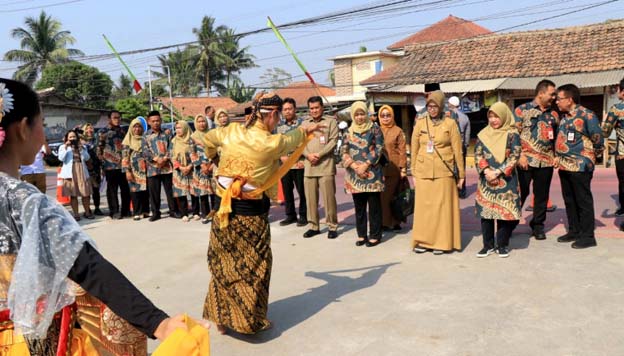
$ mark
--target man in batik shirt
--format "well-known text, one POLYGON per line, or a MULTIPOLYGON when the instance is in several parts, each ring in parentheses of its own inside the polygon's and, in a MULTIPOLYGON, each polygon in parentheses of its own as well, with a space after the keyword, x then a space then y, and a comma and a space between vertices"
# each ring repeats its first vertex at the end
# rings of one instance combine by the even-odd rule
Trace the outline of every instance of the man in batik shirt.
POLYGON ((562 193, 565 203, 568 222, 568 233, 558 238, 559 242, 573 242, 572 247, 578 249, 596 246, 594 231, 595 226, 594 203, 591 188, 591 183, 596 157, 602 153, 603 147, 603 140, 599 120, 592 111, 580 105, 580 91, 574 84, 561 85, 557 90, 557 105, 562 114, 559 125, 555 145, 555 167, 559 169, 562 193))
MULTIPOLYGON (((297 162, 281 179, 282 187, 285 200, 285 207, 286 219, 280 222, 281 226, 289 225, 296 222, 298 227, 307 225, 307 211, 305 194, 304 189, 304 162, 305 158, 301 157, 297 162), (297 214, 295 208, 295 199, 293 191, 295 187, 299 196, 299 219, 297 219, 297 214)), ((302 124, 303 120, 296 117, 296 103, 294 99, 290 98, 285 98, 283 102, 282 111, 283 118, 280 122, 277 128, 277 133, 281 134, 285 134, 297 128, 302 124)), ((288 159, 288 156, 284 156, 280 158, 282 163, 288 159)))
POLYGON ((130 195, 129 186, 125 176, 122 170, 122 142, 126 133, 120 126, 121 120, 121 112, 114 110, 109 113, 109 123, 107 127, 98 132, 97 155, 101 162, 107 183, 107 200, 109 208, 109 216, 114 219, 120 219, 130 214, 130 195), (118 190, 121 191, 121 209, 120 209, 118 197, 118 190))
POLYGON ((171 218, 172 217, 180 217, 173 199, 172 184, 172 176, 173 168, 169 154, 169 147, 171 143, 171 135, 162 131, 161 127, 162 121, 159 111, 151 111, 148 115, 148 119, 151 129, 146 132, 143 151, 147 164, 147 180, 150 202, 150 207, 152 215, 148 221, 155 221, 161 218, 160 206, 161 202, 161 184, 164 188, 171 218))
POLYGON ((618 97, 621 101, 610 108, 608 115, 602 126, 603 135, 605 139, 608 139, 614 128, 616 132, 616 141, 615 162, 616 172, 618 180, 618 194, 620 207, 615 211, 615 216, 624 216, 624 79, 622 79, 619 84, 617 93, 618 97))
POLYGON ((530 186, 533 181, 534 209, 533 217, 529 224, 532 230, 532 235, 537 241, 546 239, 544 229, 550 188, 553 174, 555 134, 560 115, 551 107, 556 96, 555 84, 548 80, 541 80, 536 87, 534 101, 518 106, 514 111, 516 125, 520 134, 522 149, 521 156, 518 162, 518 175, 520 184, 521 206, 523 206, 530 192, 530 186))

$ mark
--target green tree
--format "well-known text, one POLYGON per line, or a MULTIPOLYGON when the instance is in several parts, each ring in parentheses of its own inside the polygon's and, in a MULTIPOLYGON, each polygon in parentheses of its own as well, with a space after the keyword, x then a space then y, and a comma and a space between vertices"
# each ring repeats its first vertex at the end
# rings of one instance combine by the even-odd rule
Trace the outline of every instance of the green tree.
POLYGON ((75 38, 71 36, 70 32, 61 29, 61 22, 53 18, 42 11, 38 17, 26 17, 25 22, 26 28, 19 27, 15 28, 11 31, 11 36, 16 39, 20 40, 20 49, 12 50, 5 53, 4 60, 17 61, 22 63, 14 74, 14 78, 32 85, 36 80, 39 74, 51 65, 68 62, 70 56, 84 55, 80 50, 69 48, 67 46, 75 43, 75 38))
POLYGON ((139 116, 146 116, 149 110, 149 106, 143 98, 135 96, 136 97, 129 97, 118 100, 117 101, 114 106, 116 110, 118 110, 123 113, 123 117, 131 120, 139 116))
POLYGON ((114 86, 111 95, 111 101, 115 101, 129 97, 133 95, 133 84, 131 79, 128 75, 121 74, 118 82, 114 86))
MULTIPOLYGON (((171 73, 172 91, 173 95, 190 96, 196 96, 201 90, 200 72, 198 69, 199 59, 200 59, 198 47, 188 47, 181 51, 179 50, 167 53, 169 54, 157 56, 161 66, 169 66, 171 73)), ((159 83, 166 83, 167 77, 166 69, 163 68, 162 72, 155 72, 155 75, 160 78, 159 83)))
POLYGON ((272 89, 275 89, 287 86, 289 84, 292 82, 292 75, 283 69, 275 67, 273 68, 268 68, 263 75, 260 76, 260 78, 263 82, 267 84, 266 86, 272 89))
POLYGON ((235 35, 234 30, 228 28, 220 32, 219 31, 220 44, 222 56, 221 60, 222 66, 226 76, 226 87, 230 89, 230 84, 233 74, 240 74, 241 69, 249 69, 257 66, 253 61, 255 57, 248 53, 249 47, 240 48, 239 42, 240 38, 239 36, 235 35))
POLYGON ((215 28, 215 18, 208 16, 204 16, 200 28, 193 28, 193 32, 197 37, 200 48, 200 52, 199 65, 201 69, 201 76, 204 87, 208 94, 213 87, 217 89, 222 89, 222 86, 217 83, 225 78, 221 69, 224 56, 221 51, 220 40, 220 34, 228 29, 224 26, 219 26, 215 28))
POLYGON ((359 52, 362 53, 367 52, 367 47, 365 46, 360 46, 359 48, 359 52))
POLYGON ((106 108, 111 92, 113 86, 113 82, 108 75, 99 71, 98 69, 78 62, 73 61, 67 63, 54 65, 46 67, 42 73, 41 80, 37 83, 36 88, 39 89, 54 87, 58 93, 64 96, 69 100, 79 105, 94 108, 106 108))
POLYGON ((332 86, 335 86, 335 72, 333 69, 329 71, 328 75, 328 79, 332 86))
POLYGON ((229 97, 238 103, 243 103, 252 100, 255 93, 257 89, 246 87, 244 84, 239 78, 235 76, 232 80, 231 84, 225 92, 224 95, 229 97))

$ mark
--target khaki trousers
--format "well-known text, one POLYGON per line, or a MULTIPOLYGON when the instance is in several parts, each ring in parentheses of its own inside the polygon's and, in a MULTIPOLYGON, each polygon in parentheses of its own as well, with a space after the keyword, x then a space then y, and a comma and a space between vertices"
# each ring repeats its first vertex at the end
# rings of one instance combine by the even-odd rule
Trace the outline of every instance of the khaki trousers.
POLYGON ((307 204, 307 218, 310 225, 310 229, 315 230, 319 230, 319 214, 318 210, 319 192, 319 187, 323 198, 323 205, 325 209, 326 223, 330 231, 336 231, 338 226, 337 217, 336 190, 335 179, 334 174, 329 176, 313 177, 304 177, 304 187, 307 204))

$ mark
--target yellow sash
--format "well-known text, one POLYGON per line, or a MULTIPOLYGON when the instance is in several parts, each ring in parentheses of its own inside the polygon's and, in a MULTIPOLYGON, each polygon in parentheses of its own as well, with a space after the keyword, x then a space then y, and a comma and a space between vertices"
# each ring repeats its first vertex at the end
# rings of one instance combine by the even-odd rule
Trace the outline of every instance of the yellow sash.
POLYGON ((185 315, 185 320, 188 330, 177 329, 162 342, 152 355, 153 356, 206 356, 210 355, 209 333, 207 329, 197 323, 191 318, 185 315))
POLYGON ((216 214, 219 218, 219 228, 224 230, 229 224, 229 215, 232 211, 231 204, 233 198, 238 199, 249 200, 260 199, 262 193, 274 185, 289 171, 299 158, 303 152, 308 142, 315 136, 311 133, 305 137, 303 142, 280 167, 276 172, 272 174, 264 184, 260 187, 248 192, 243 192, 242 188, 246 183, 246 179, 242 177, 233 177, 234 179, 228 188, 224 189, 217 183, 217 192, 221 199, 220 207, 216 214))

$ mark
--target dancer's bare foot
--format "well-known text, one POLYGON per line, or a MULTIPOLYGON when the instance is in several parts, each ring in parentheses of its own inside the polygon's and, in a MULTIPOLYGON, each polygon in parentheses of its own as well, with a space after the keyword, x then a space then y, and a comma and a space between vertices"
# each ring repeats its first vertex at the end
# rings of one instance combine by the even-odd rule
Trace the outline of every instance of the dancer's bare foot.
POLYGON ((227 333, 227 328, 221 325, 216 324, 218 325, 216 325, 218 332, 222 335, 223 335, 227 333))

